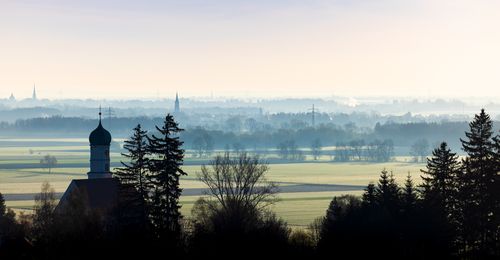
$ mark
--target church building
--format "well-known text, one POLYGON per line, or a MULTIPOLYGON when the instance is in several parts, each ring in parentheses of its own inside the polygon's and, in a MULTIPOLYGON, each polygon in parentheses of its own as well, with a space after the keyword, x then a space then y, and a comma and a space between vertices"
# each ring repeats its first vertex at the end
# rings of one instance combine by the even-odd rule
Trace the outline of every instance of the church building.
POLYGON ((107 211, 117 204, 120 183, 117 179, 112 177, 110 170, 110 146, 112 139, 111 134, 102 126, 101 113, 99 113, 99 123, 96 129, 92 131, 89 137, 90 149, 90 171, 87 173, 88 179, 78 179, 72 180, 57 206, 56 211, 64 211, 64 208, 69 204, 73 195, 78 194, 85 203, 89 209, 96 210, 103 212, 107 211))

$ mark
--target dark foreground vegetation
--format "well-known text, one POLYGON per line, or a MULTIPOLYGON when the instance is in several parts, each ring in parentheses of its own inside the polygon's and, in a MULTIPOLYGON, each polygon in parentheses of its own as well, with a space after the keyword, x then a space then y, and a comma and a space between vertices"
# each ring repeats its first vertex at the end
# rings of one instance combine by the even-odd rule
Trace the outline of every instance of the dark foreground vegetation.
POLYGON ((325 258, 352 259, 366 257, 409 259, 498 259, 500 255, 500 136, 493 131, 492 121, 483 110, 469 125, 469 129, 461 140, 463 151, 468 155, 461 159, 443 142, 433 152, 422 172, 423 185, 415 186, 410 175, 403 185, 398 185, 390 172, 382 170, 378 183, 368 185, 362 197, 346 195, 333 198, 324 216, 318 219, 306 230, 293 230, 266 207, 276 200, 277 186, 264 178, 269 166, 258 158, 242 153, 238 156, 218 155, 196 176, 208 187, 206 196, 196 202, 191 219, 183 218, 180 213, 179 197, 182 191, 179 187, 179 177, 185 173, 181 169, 184 153, 178 135, 181 130, 171 116, 167 116, 163 125, 151 136, 138 125, 134 130, 134 134, 126 143, 128 161, 115 175, 124 187, 118 205, 106 211, 95 211, 85 206, 84 195, 76 197, 64 211, 57 210, 53 191, 47 183, 37 198, 33 216, 21 215, 16 218, 14 213, 6 208, 0 196, 0 259, 74 259, 110 257, 114 259, 143 258, 167 259, 186 258, 288 258, 325 258))

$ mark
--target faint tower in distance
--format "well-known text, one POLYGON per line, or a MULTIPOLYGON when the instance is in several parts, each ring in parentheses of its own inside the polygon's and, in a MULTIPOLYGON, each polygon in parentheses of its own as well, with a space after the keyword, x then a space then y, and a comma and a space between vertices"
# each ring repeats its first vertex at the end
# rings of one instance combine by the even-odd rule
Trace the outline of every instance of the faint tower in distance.
POLYGON ((175 105, 174 109, 174 113, 178 114, 179 112, 180 114, 180 105, 178 95, 178 93, 176 93, 175 105))
POLYGON ((36 89, 35 85, 34 83, 32 97, 33 100, 37 100, 36 89))
POLYGON ((312 112, 311 114, 312 116, 311 120, 312 118, 311 122, 312 120, 311 124, 312 122, 312 127, 315 128, 315 124, 316 118, 315 119, 316 115, 316 112, 319 110, 315 109, 315 105, 313 103, 312 107, 313 108, 308 110, 312 112))
POLYGON ((9 98, 9 101, 15 101, 16 99, 13 93, 12 92, 9 98))

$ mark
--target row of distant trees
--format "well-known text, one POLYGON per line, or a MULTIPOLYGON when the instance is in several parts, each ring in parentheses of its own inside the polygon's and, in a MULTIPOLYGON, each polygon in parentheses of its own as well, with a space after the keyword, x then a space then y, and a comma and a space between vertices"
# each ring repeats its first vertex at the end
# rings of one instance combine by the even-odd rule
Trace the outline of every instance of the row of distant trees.
POLYGON ((392 139, 387 139, 382 141, 378 140, 368 143, 363 140, 354 140, 348 143, 337 143, 336 147, 335 147, 333 160, 341 162, 354 161, 362 161, 385 162, 390 161, 394 154, 394 145, 392 139))
MULTIPOLYGON (((314 127, 292 123, 269 127, 252 127, 253 131, 239 131, 237 127, 229 127, 214 128, 201 117, 195 124, 187 122, 181 124, 187 129, 181 133, 181 138, 190 148, 191 144, 194 149, 205 146, 209 151, 211 143, 215 149, 223 149, 226 144, 232 145, 238 143, 251 148, 255 146, 259 148, 274 148, 279 144, 288 140, 294 140, 299 147, 308 147, 315 139, 319 139, 324 146, 333 146, 337 143, 344 143, 353 140, 363 139, 368 143, 377 139, 381 140, 390 139, 398 146, 411 146, 417 139, 424 138, 433 143, 440 140, 447 140, 454 141, 449 145, 456 146, 460 144, 456 141, 467 128, 467 122, 415 123, 376 123, 373 128, 359 127, 349 122, 351 115, 347 115, 333 119, 330 123, 318 124, 314 127)), ((72 136, 86 134, 92 130, 91 126, 96 124, 96 120, 73 117, 53 117, 19 120, 14 124, 0 123, 0 133, 7 135, 21 134, 25 137, 36 130, 36 134, 51 135, 58 134, 58 136, 68 134, 72 136)), ((154 129, 154 126, 162 123, 162 117, 124 117, 122 118, 114 118, 110 121, 105 121, 107 129, 113 132, 115 137, 128 135, 129 129, 133 128, 139 121, 144 129, 154 129)), ((286 115, 282 115, 288 120, 292 120, 286 115)))

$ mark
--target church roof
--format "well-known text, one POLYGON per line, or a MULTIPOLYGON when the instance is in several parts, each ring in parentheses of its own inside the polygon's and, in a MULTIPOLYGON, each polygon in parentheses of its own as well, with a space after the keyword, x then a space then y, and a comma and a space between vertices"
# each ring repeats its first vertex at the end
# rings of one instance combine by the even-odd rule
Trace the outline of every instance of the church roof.
POLYGON ((102 179, 85 179, 73 180, 59 202, 58 210, 62 210, 70 202, 72 194, 78 194, 83 195, 86 206, 94 210, 108 210, 112 208, 116 205, 118 198, 120 184, 118 180, 114 178, 104 178, 102 179))
POLYGON ((112 138, 110 133, 102 126, 101 121, 99 121, 99 125, 98 126, 95 130, 90 133, 89 139, 90 145, 110 145, 112 138))

